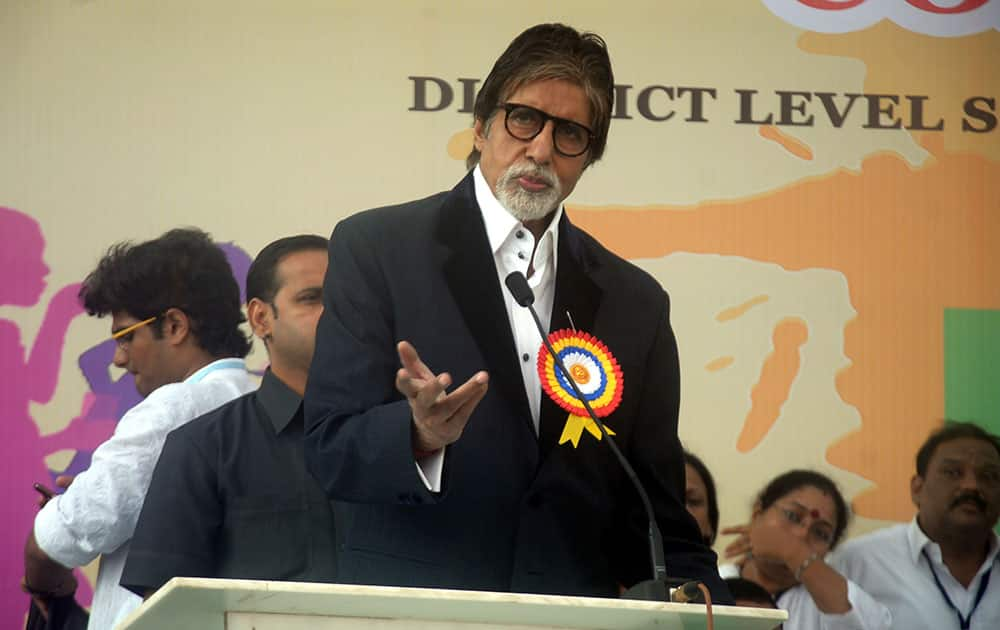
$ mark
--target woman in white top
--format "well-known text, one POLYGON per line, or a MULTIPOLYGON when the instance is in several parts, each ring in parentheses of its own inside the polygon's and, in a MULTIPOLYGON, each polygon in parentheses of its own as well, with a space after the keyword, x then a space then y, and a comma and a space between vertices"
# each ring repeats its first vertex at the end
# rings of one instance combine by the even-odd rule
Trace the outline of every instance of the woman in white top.
POLYGON ((784 626, 786 630, 835 629, 879 630, 891 626, 891 616, 888 610, 826 563, 825 558, 843 536, 849 516, 846 502, 834 482, 820 473, 806 470, 793 470, 778 476, 763 489, 754 506, 750 524, 745 530, 750 551, 740 563, 720 566, 722 578, 741 577, 758 583, 773 595, 779 607, 788 611, 790 620, 784 626))

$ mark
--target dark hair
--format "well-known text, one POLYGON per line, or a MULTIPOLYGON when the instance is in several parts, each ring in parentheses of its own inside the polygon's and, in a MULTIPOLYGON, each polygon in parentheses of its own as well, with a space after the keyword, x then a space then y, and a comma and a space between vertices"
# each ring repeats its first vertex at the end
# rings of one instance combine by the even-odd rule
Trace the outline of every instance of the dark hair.
MULTIPOLYGON (((245 357, 250 348, 250 342, 239 326, 245 319, 241 310, 239 289, 224 253, 205 232, 194 228, 172 229, 156 239, 137 244, 124 242, 113 245, 83 282, 79 295, 88 313, 99 316, 123 312, 141 320, 161 315, 171 308, 181 309, 189 319, 192 332, 199 346, 213 357, 245 357)), ((162 336, 162 320, 158 320, 152 329, 157 338, 162 336)))
POLYGON ((739 577, 727 578, 724 581, 732 596, 733 600, 741 600, 754 602, 764 604, 772 608, 777 608, 776 602, 770 593, 762 586, 752 581, 739 577))
POLYGON ((247 302, 255 298, 267 303, 273 303, 275 296, 281 287, 277 274, 277 268, 282 260, 288 255, 302 251, 326 250, 328 246, 328 240, 322 236, 314 235, 298 235, 279 239, 265 246, 259 253, 250 266, 247 273, 246 292, 247 302))
MULTIPOLYGON (((580 86, 586 94, 590 106, 592 119, 590 125, 594 135, 587 159, 588 165, 600 159, 604 152, 614 103, 614 77, 605 41, 597 34, 578 31, 564 24, 550 23, 533 26, 516 37, 497 60, 477 95, 474 107, 474 119, 488 124, 498 107, 515 91, 528 83, 555 79, 568 81, 580 86)), ((474 149, 466 162, 470 168, 479 161, 479 152, 474 149)))
POLYGON ((811 470, 792 470, 775 477, 761 492, 757 499, 761 510, 766 510, 779 499, 796 490, 805 487, 814 487, 832 498, 836 512, 836 520, 833 537, 830 546, 831 550, 837 545, 846 529, 850 515, 847 504, 835 482, 825 475, 811 470))
POLYGON ((716 490, 714 479, 707 467, 700 458, 685 449, 684 454, 685 463, 692 466, 701 478, 706 488, 706 497, 709 521, 712 528, 712 534, 711 539, 707 541, 709 545, 713 545, 717 536, 720 516, 716 490))
POLYGON ((970 438, 982 440, 990 444, 1000 455, 1000 438, 988 432, 977 424, 967 422, 945 421, 944 426, 932 432, 917 452, 916 459, 916 470, 918 475, 922 477, 926 476, 927 469, 931 459, 937 447, 946 442, 961 438, 970 438))

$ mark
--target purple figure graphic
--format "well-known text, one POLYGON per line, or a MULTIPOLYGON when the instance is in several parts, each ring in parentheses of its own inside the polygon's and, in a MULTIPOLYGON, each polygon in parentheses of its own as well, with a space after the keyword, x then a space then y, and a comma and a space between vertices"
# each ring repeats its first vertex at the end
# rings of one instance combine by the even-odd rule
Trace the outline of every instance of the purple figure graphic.
MULTIPOLYGON (((19 588, 24 563, 23 542, 33 525, 39 497, 32 488, 34 481, 54 486, 57 475, 76 475, 89 467, 94 450, 112 434, 119 419, 141 399, 131 373, 112 380, 109 370, 115 353, 115 342, 107 339, 85 351, 79 357, 79 367, 91 390, 84 395, 80 413, 64 430, 43 436, 31 416, 30 403, 49 403, 55 391, 69 321, 84 311, 76 298, 81 285, 75 283, 63 288, 52 297, 30 353, 25 352, 20 329, 11 321, 0 318, 0 420, 0 491, 5 501, 4 517, 0 519, 0 598, 0 628, 21 627, 29 599, 19 588), (45 457, 64 448, 77 451, 64 471, 47 469, 45 457)), ((16 210, 0 206, 0 306, 31 307, 37 305, 46 286, 45 278, 50 271, 41 258, 46 244, 36 220, 16 210)), ((252 261, 249 255, 234 243, 221 244, 240 287, 240 298, 245 301, 247 271, 252 261)), ((78 571, 76 600, 87 607, 93 594, 89 581, 78 571)))
MULTIPOLYGON (((34 481, 54 486, 58 475, 75 475, 89 467, 93 451, 111 436, 119 419, 140 400, 131 373, 112 380, 110 372, 116 345, 109 338, 81 353, 77 362, 91 390, 83 396, 80 414, 63 430, 43 436, 30 414, 30 403, 44 404, 50 401, 55 391, 69 321, 83 312, 77 298, 80 285, 75 283, 58 290, 47 306, 45 317, 30 352, 26 353, 17 324, 0 318, 0 495, 6 503, 0 524, 0 628, 21 627, 30 599, 18 588, 23 571, 23 543, 33 525, 39 497, 32 488, 34 481), (49 470, 44 462, 47 456, 64 448, 77 451, 64 471, 49 470)), ((36 220, 16 210, 0 206, 0 306, 35 307, 45 289, 48 269, 43 260, 44 240, 36 220)), ((245 302, 245 280, 252 258, 234 243, 222 244, 245 302)), ((78 587, 76 599, 88 607, 93 591, 86 577, 77 571, 78 587)))
MULTIPOLYGON (((43 321, 30 350, 25 349, 18 326, 10 320, 0 319, 0 492, 4 502, 4 516, 0 521, 0 627, 13 628, 22 625, 29 600, 18 588, 23 572, 23 543, 32 525, 39 497, 31 487, 34 482, 46 483, 50 476, 44 458, 57 450, 72 448, 94 448, 106 436, 107 426, 92 427, 73 421, 66 429, 42 436, 30 413, 30 403, 45 404, 51 400, 55 390, 67 328, 71 320, 83 311, 77 300, 78 284, 72 284, 59 290, 48 303, 43 321)), ((45 279, 49 271, 43 260, 44 240, 37 222, 28 215, 0 206, 0 306, 31 307, 37 305, 46 286, 45 279)), ((83 596, 89 599, 90 589, 85 580, 80 580, 83 596)))
POLYGON ((240 297, 241 303, 246 303, 246 277, 253 259, 249 254, 233 242, 219 244, 220 248, 224 251, 240 290, 240 297))

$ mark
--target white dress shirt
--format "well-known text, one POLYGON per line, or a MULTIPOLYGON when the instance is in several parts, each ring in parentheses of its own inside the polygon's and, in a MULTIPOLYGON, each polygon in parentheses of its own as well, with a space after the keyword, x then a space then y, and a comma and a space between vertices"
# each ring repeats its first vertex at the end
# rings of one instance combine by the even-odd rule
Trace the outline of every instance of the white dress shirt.
MULTIPOLYGON (((799 584, 781 593, 776 601, 779 608, 788 612, 788 620, 783 625, 784 630, 886 630, 891 627, 891 616, 886 608, 848 578, 848 599, 852 609, 842 614, 830 614, 820 611, 805 586, 799 584)), ((737 564, 726 564, 719 567, 720 576, 724 579, 740 577, 737 564)))
POLYGON ((182 382, 162 386, 126 413, 118 423, 112 437, 95 449, 90 467, 79 474, 64 493, 53 498, 35 517, 34 534, 39 546, 50 558, 67 567, 80 567, 102 554, 88 628, 94 630, 108 630, 141 604, 141 598, 118 585, 134 530, 156 462, 167 434, 175 428, 225 403, 257 388, 257 378, 249 373, 242 359, 223 359, 206 365, 182 382))
MULTIPOLYGON (((558 238, 558 225, 563 212, 562 205, 557 209, 545 231, 537 241, 531 231, 505 209, 496 198, 477 164, 473 172, 475 196, 482 215, 514 341, 536 435, 538 431, 542 391, 537 369, 537 358, 542 341, 529 310, 518 305, 506 287, 505 280, 510 273, 520 270, 526 277, 535 297, 534 307, 544 329, 549 330, 555 290, 558 238)), ((444 450, 417 463, 418 472, 426 487, 435 492, 440 491, 444 450)))
POLYGON ((558 239, 558 224, 563 211, 560 205, 537 243, 533 233, 499 203, 477 165, 473 174, 476 198, 482 214, 513 336, 536 434, 538 430, 542 390, 537 370, 537 357, 543 341, 528 309, 518 305, 506 287, 505 280, 510 273, 520 270, 526 277, 535 297, 534 307, 545 330, 549 328, 554 298, 558 239))
POLYGON ((997 535, 992 533, 989 553, 968 588, 963 587, 952 575, 942 560, 940 546, 929 539, 914 519, 910 523, 897 525, 851 540, 835 553, 832 563, 842 572, 889 608, 893 614, 893 630, 958 630, 960 626, 957 614, 949 605, 935 583, 928 557, 945 592, 964 617, 970 614, 985 573, 990 572, 988 586, 971 618, 970 630, 997 630, 1000 626, 1000 563, 997 559, 1000 548, 997 535))

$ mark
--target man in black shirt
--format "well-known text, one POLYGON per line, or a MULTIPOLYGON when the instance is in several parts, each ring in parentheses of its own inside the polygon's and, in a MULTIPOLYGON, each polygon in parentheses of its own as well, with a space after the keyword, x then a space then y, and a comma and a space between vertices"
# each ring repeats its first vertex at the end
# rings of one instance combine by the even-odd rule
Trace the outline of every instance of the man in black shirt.
POLYGON ((254 334, 263 340, 271 363, 258 390, 235 400, 169 434, 156 467, 135 532, 120 584, 145 597, 175 576, 334 582, 336 576, 335 533, 332 508, 328 498, 304 467, 302 398, 315 343, 316 323, 322 311, 322 283, 327 267, 326 238, 305 235, 280 239, 264 248, 251 266, 247 280, 248 315, 254 334))

